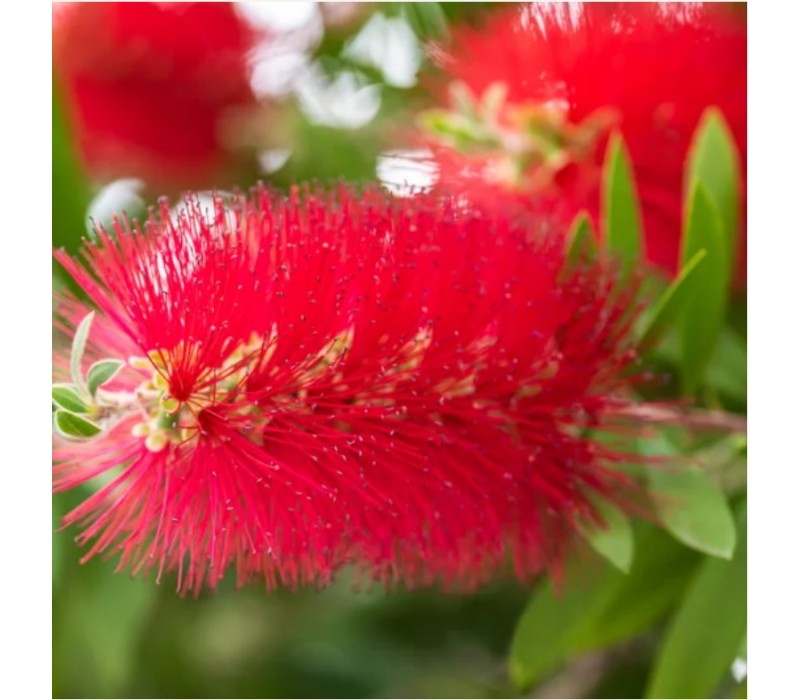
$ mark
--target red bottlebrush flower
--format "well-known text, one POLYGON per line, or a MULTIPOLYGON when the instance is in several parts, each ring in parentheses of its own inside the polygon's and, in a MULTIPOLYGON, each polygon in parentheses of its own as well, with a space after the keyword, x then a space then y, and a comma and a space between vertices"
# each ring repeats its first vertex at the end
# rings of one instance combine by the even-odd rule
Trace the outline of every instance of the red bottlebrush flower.
POLYGON ((194 3, 105 2, 99 3, 57 3, 53 11, 53 45, 54 67, 86 167, 97 177, 140 176, 155 184, 203 183, 230 162, 223 136, 224 119, 257 103, 249 85, 247 57, 256 37, 250 27, 239 18, 232 3, 194 3))
POLYGON ((691 138, 705 109, 713 105, 722 110, 745 160, 746 156, 746 16, 722 5, 694 3, 530 3, 492 17, 481 29, 462 28, 455 31, 452 50, 435 50, 439 61, 457 88, 453 105, 461 118, 471 97, 479 102, 483 120, 501 124, 501 138, 479 132, 469 134, 467 143, 458 143, 459 133, 452 134, 448 148, 434 145, 443 183, 495 198, 499 189, 529 200, 532 193, 557 198, 572 216, 585 208, 597 218, 601 166, 609 133, 619 128, 630 150, 643 210, 648 260, 671 273, 676 270, 679 254, 684 166, 691 138), (487 188, 487 179, 499 187, 487 188))
MULTIPOLYGON (((97 404, 86 413, 103 431, 87 441, 58 440, 54 450, 54 489, 61 492, 104 474, 108 482, 64 519, 84 527, 77 541, 92 544, 86 556, 120 553, 119 568, 176 572, 180 591, 214 587, 230 567, 242 582, 262 576, 268 585, 324 584, 346 564, 383 583, 477 585, 510 560, 521 579, 547 567, 557 570, 566 545, 582 519, 598 519, 591 502, 597 496, 632 505, 633 485, 615 466, 615 456, 586 436, 586 428, 610 426, 612 414, 625 408, 633 358, 628 330, 635 315, 630 291, 619 292, 613 272, 600 262, 566 264, 561 234, 552 235, 545 222, 487 214, 455 201, 426 195, 396 200, 375 189, 358 195, 343 187, 337 193, 304 192, 285 199, 261 189, 205 217, 196 204, 174 219, 166 205, 140 229, 120 222, 84 249, 85 267, 62 253, 55 254, 99 309, 86 350, 91 359, 136 357, 97 392, 97 404)), ((62 299, 56 324, 70 334, 89 309, 80 302, 62 299)), ((55 365, 62 376, 67 363, 62 356, 55 365)))

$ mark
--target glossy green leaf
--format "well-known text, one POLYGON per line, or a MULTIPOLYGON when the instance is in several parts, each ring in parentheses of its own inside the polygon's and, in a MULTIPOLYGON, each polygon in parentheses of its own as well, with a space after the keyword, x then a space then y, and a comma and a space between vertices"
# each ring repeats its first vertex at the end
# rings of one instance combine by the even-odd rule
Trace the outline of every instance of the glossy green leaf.
POLYGON ((698 272, 702 275, 702 263, 706 255, 706 250, 699 250, 694 255, 685 265, 656 304, 640 338, 640 347, 646 349, 653 346, 661 336, 679 316, 686 305, 692 301, 691 293, 692 289, 690 282, 698 272))
MULTIPOLYGON (((734 521, 727 501, 719 486, 698 468, 690 464, 677 463, 677 458, 671 462, 653 466, 647 470, 649 487, 656 510, 664 527, 680 541, 692 548, 713 556, 728 559, 732 556, 736 543, 736 533, 734 521)), ((664 439, 640 442, 644 454, 673 454, 673 449, 664 439)))
POLYGON ((619 257, 622 263, 623 276, 627 276, 640 260, 643 250, 642 233, 643 229, 640 209, 630 157, 621 135, 616 132, 610 139, 603 168, 603 191, 602 198, 605 239, 609 249, 619 257))
POLYGON ((52 385, 52 401, 58 407, 73 413, 89 413, 92 408, 87 404, 73 385, 63 384, 52 385))
POLYGON ((617 568, 625 573, 629 572, 634 555, 634 542, 631 524, 627 516, 616 507, 606 502, 597 502, 595 506, 604 523, 605 527, 587 527, 582 529, 582 534, 595 550, 617 568))
POLYGON ((582 211, 574 219, 567 236, 566 253, 566 260, 568 264, 574 263, 581 259, 585 259, 590 261, 595 259, 597 255, 597 251, 596 240, 591 220, 587 212, 582 211))
POLYGON ((685 267, 702 249, 706 251, 701 274, 694 275, 686 281, 684 292, 692 301, 683 308, 681 330, 682 364, 682 381, 685 394, 692 394, 701 386, 724 324, 729 279, 725 269, 725 257, 720 218, 704 187, 698 183, 693 190, 687 210, 682 245, 681 259, 685 267))
POLYGON ((569 587, 558 596, 552 582, 548 580, 539 585, 519 620, 513 636, 509 660, 509 673, 512 683, 521 690, 526 690, 557 669, 569 654, 571 636, 599 612, 613 593, 616 577, 624 575, 606 566, 592 573, 592 578, 573 576, 567 577, 569 587))
POLYGON ((509 676, 516 687, 526 690, 544 679, 568 659, 578 654, 619 643, 642 633, 663 617, 682 593, 697 561, 698 555, 652 525, 637 523, 634 529, 635 555, 629 574, 624 574, 599 557, 586 558, 570 563, 563 590, 557 593, 551 581, 541 582, 519 620, 513 636, 509 660, 509 676))
POLYGON ((85 316, 76 329, 72 344, 70 360, 70 372, 73 384, 81 390, 86 390, 86 383, 81 371, 81 365, 89 332, 94 316, 94 312, 91 312, 85 316))
POLYGON ((88 390, 91 396, 95 396, 97 389, 114 377, 124 364, 121 360, 101 360, 93 364, 90 368, 87 377, 87 384, 88 390))
POLYGON ((711 698, 735 658, 746 632, 747 606, 746 520, 746 505, 742 504, 737 516, 738 545, 733 560, 706 559, 700 567, 667 631, 659 652, 648 684, 647 698, 711 698))
POLYGON ((615 583, 604 604, 591 619, 587 619, 570 637, 569 651, 573 654, 597 650, 624 642, 644 633, 666 616, 685 590, 699 558, 697 553, 687 548, 656 526, 637 522, 634 529, 635 555, 630 572, 626 575, 614 571, 615 583))
POLYGON ((739 214, 741 171, 740 160, 734 137, 721 111, 715 107, 709 107, 704 114, 695 133, 690 150, 687 181, 689 193, 698 182, 702 184, 719 214, 721 221, 725 254, 727 278, 735 264, 736 253, 738 248, 739 214))
POLYGON ((61 409, 55 411, 54 420, 54 424, 57 432, 66 438, 87 439, 95 436, 101 432, 101 428, 94 423, 80 416, 61 409))

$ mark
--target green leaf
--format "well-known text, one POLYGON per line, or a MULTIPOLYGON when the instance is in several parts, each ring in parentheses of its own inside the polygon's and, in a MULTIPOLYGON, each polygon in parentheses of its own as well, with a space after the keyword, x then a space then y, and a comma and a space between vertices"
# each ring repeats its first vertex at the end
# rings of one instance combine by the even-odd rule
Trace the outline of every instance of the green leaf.
POLYGON ((721 334, 713 358, 708 370, 707 382, 716 392, 746 405, 747 401, 747 348, 746 341, 737 335, 730 327, 726 325, 721 334))
POLYGON ((609 647, 621 643, 645 632, 665 617, 676 601, 680 599, 696 567, 700 555, 685 547, 661 529, 649 524, 637 523, 634 531, 636 555, 629 574, 625 575, 615 572, 616 583, 601 609, 592 618, 588 618, 570 637, 570 654, 581 653, 609 647))
POLYGON ((676 277, 656 304, 641 336, 639 344, 644 350, 656 344, 662 335, 679 316, 681 312, 692 299, 690 281, 699 269, 702 275, 702 262, 706 256, 706 250, 698 250, 676 277))
POLYGON ((584 258, 590 261, 595 259, 597 255, 596 242, 590 217, 587 212, 582 211, 575 218, 571 226, 567 237, 566 252, 566 262, 570 265, 584 258))
POLYGON ((702 250, 706 251, 702 272, 686 280, 684 293, 693 301, 683 308, 681 331, 683 389, 686 394, 694 394, 703 381, 706 371, 714 352, 724 324, 729 279, 725 269, 725 257, 720 218, 704 187, 697 183, 692 193, 687 210, 682 245, 682 260, 684 267, 702 250))
POLYGON ((447 38, 449 33, 447 19, 439 2, 403 2, 399 3, 393 3, 394 9, 398 10, 401 17, 407 21, 416 35, 423 40, 447 38))
POLYGON ((583 528, 582 534, 596 551, 621 571, 628 573, 632 564, 634 552, 634 544, 633 533, 629 519, 618 508, 605 501, 594 504, 606 527, 583 528))
POLYGON ((55 413, 54 419, 56 431, 63 436, 69 438, 87 439, 93 437, 101 432, 101 428, 94 423, 73 413, 66 411, 62 409, 58 409, 55 413))
POLYGON ((586 576, 568 576, 566 580, 571 587, 560 595, 555 591, 552 581, 548 580, 539 585, 519 620, 513 636, 509 660, 509 672, 512 683, 521 690, 526 690, 554 671, 569 655, 571 637, 586 621, 599 613, 614 589, 616 576, 623 577, 620 573, 605 565, 600 576, 595 571, 593 580, 587 580, 586 576))
POLYGON ((721 111, 715 107, 710 107, 704 112, 694 136, 689 156, 687 184, 689 194, 697 183, 702 184, 720 216, 722 227, 722 236, 725 253, 725 268, 729 276, 735 265, 739 235, 741 169, 739 156, 734 137, 721 111))
POLYGON ((73 385, 63 384, 52 385, 52 401, 58 407, 72 413, 90 413, 91 407, 87 404, 73 385))
POLYGON ((70 129, 66 119, 60 92, 54 82, 53 87, 52 112, 52 181, 53 221, 52 242, 55 247, 64 247, 68 252, 76 253, 87 230, 87 210, 90 197, 90 190, 87 179, 81 169, 74 136, 70 129))
POLYGON ((682 593, 697 561, 697 555, 654 526, 637 522, 634 532, 636 555, 629 574, 623 574, 598 557, 570 562, 564 591, 557 592, 551 581, 544 581, 537 588, 519 621, 512 640, 509 662, 510 678, 517 688, 526 690, 546 677, 572 656, 622 642, 644 632, 663 617, 682 593))
POLYGON ((92 322, 94 317, 94 312, 90 312, 81 322, 77 328, 73 339, 70 362, 70 371, 73 384, 82 391, 86 391, 86 384, 81 371, 81 365, 90 328, 92 322))
POLYGON ((642 237, 642 220, 630 158, 622 137, 619 133, 615 133, 610 139, 603 168, 603 193, 602 198, 605 239, 609 249, 620 257, 623 277, 628 276, 638 263, 641 257, 643 248, 642 237))
POLYGON ((94 397, 98 388, 114 377, 124 364, 121 360, 101 360, 93 364, 89 369, 87 382, 89 394, 94 397))
MULTIPOLYGON (((728 559, 732 556, 736 543, 736 533, 734 521, 727 500, 718 486, 704 473, 691 464, 671 464, 651 466, 646 472, 653 501, 661 522, 670 533, 686 545, 709 555, 728 559)), ((642 442, 642 453, 647 454, 671 454, 675 450, 662 438, 642 442)))
POLYGON ((746 504, 742 504, 737 514, 738 547, 732 560, 706 559, 700 567, 687 592, 681 606, 669 626, 658 654, 648 683, 647 698, 707 698, 712 696, 736 657, 746 631, 747 603, 746 504))

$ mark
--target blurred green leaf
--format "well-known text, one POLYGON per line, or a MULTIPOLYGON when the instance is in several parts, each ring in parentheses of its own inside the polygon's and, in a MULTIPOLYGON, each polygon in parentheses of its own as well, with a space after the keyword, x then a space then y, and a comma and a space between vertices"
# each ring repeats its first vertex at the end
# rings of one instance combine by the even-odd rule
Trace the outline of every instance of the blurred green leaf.
POLYGON ((629 575, 622 575, 615 572, 616 584, 598 613, 571 636, 570 647, 573 653, 597 650, 621 643, 645 632, 665 616, 682 594, 696 566, 698 555, 655 526, 639 523, 635 529, 635 556, 629 575))
POLYGON ((734 267, 738 244, 741 167, 734 137, 721 111, 716 107, 710 107, 704 112, 694 136, 689 157, 687 185, 687 192, 691 193, 698 182, 702 184, 720 216, 722 227, 722 236, 725 253, 725 280, 729 280, 734 267))
POLYGON ((512 639, 509 666, 510 680, 518 688, 526 690, 544 679, 572 656, 622 642, 644 632, 666 615, 670 608, 682 593, 697 561, 697 555, 654 526, 638 523, 634 531, 636 556, 627 575, 596 558, 571 562, 566 580, 568 588, 558 593, 550 580, 539 583, 520 619, 512 639))
POLYGON ((730 327, 726 326, 721 333, 712 361, 709 366, 707 382, 717 393, 739 402, 742 406, 746 406, 747 400, 747 350, 746 341, 733 331, 730 327))
POLYGON ((687 210, 683 236, 681 260, 684 267, 702 250, 706 251, 702 272, 686 280, 684 293, 693 301, 684 307, 681 328, 682 362, 682 381, 685 394, 693 394, 702 383, 708 366, 716 347, 724 323, 728 286, 728 276, 725 270, 725 255, 720 218, 704 187, 698 183, 693 189, 687 210))
POLYGON ((689 588, 681 606, 669 626, 655 662, 648 686, 647 698, 704 698, 711 697, 735 658, 746 630, 747 602, 746 527, 746 504, 742 504, 737 514, 738 547, 732 560, 726 561, 710 558, 704 561, 689 588))
POLYGON ((390 10, 399 14, 410 26, 416 35, 424 41, 435 39, 447 38, 449 34, 447 18, 439 2, 400 2, 392 4, 390 10))
POLYGON ((699 250, 685 265, 656 304, 644 330, 641 336, 639 344, 644 349, 651 347, 659 340, 662 335, 679 316, 684 307, 690 302, 692 298, 690 293, 692 288, 688 283, 699 270, 702 275, 702 262, 706 255, 706 250, 699 250))
POLYGON ((75 414, 61 409, 55 411, 54 420, 54 424, 58 433, 67 438, 71 438, 84 439, 93 437, 100 433, 101 429, 98 425, 75 414))
POLYGON ((626 515, 613 505, 604 501, 598 501, 595 506, 604 523, 604 527, 583 528, 582 534, 596 551, 621 571, 625 573, 629 572, 634 555, 634 542, 631 524, 626 515))
POLYGON ((646 471, 653 501, 661 521, 668 531, 686 545, 704 553, 727 559, 732 556, 736 543, 736 531, 734 521, 727 501, 719 486, 695 466, 683 463, 674 463, 683 458, 676 456, 674 448, 663 438, 641 441, 642 453, 652 455, 675 455, 673 463, 651 467, 646 471))
POLYGON ((598 570, 586 573, 594 579, 589 581, 587 574, 581 577, 569 576, 570 587, 560 597, 549 579, 539 585, 521 616, 512 640, 509 662, 510 681, 519 689, 526 690, 552 673, 569 655, 571 636, 599 612, 613 593, 616 576, 624 576, 605 565, 598 570))
POLYGON ((609 249, 620 257, 623 277, 627 276, 635 267, 641 258, 643 248, 642 239, 642 222, 640 209, 630 157, 621 134, 615 133, 610 139, 603 168, 603 194, 602 198, 605 239, 609 249))
POLYGON ((73 385, 63 384, 52 385, 52 401, 59 407, 73 413, 88 413, 90 408, 80 395, 77 390, 73 385))
POLYGON ((87 387, 91 396, 94 396, 98 388, 114 377, 124 364, 121 360, 101 360, 93 364, 90 368, 87 377, 87 387))
POLYGON ((90 198, 89 188, 73 147, 73 139, 65 119, 59 92, 54 84, 53 91, 53 122, 52 126, 53 168, 53 230, 53 245, 73 253, 77 251, 87 230, 86 215, 90 198))
POLYGON ((597 255, 597 250, 596 241, 590 216, 586 211, 582 211, 577 215, 573 221, 567 236, 566 260, 568 264, 572 264, 583 258, 589 261, 594 260, 597 255))
POLYGON ((54 622, 54 634, 59 640, 61 673, 75 686, 91 689, 92 697, 126 697, 124 690, 132 674, 137 673, 137 657, 136 650, 154 607, 160 590, 151 579, 147 581, 114 575, 106 563, 95 561, 78 569, 59 599, 64 611, 54 622))

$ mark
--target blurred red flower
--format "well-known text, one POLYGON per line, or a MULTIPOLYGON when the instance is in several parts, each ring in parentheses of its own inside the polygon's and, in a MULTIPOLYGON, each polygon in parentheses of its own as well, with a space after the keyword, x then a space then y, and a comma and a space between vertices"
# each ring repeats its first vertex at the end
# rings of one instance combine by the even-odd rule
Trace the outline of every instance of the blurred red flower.
POLYGON ((250 88, 247 58, 256 37, 250 27, 238 17, 233 3, 193 3, 103 2, 99 3, 56 3, 53 7, 53 68, 85 163, 90 172, 101 180, 121 176, 140 176, 156 186, 206 184, 229 162, 224 135, 224 119, 236 111, 256 105, 250 88))
POLYGON ((434 48, 434 55, 458 89, 452 106, 463 112, 463 101, 473 99, 492 112, 508 132, 500 144, 476 132, 464 146, 444 147, 438 141, 434 146, 443 184, 486 198, 496 198, 498 189, 523 199, 552 195, 572 215, 584 208, 598 218, 600 170, 609 134, 616 128, 620 129, 630 150, 643 209, 648 259, 671 273, 678 263, 684 164, 693 133, 705 108, 716 104, 729 123, 744 160, 746 156, 746 15, 726 5, 694 3, 529 3, 491 17, 481 28, 463 27, 455 30, 451 49, 434 48), (521 138, 535 141, 535 153, 521 148, 521 138), (500 151, 511 156, 499 159, 500 151))
MULTIPOLYGON (((207 215, 195 204, 173 219, 166 206, 140 230, 120 223, 85 248, 86 267, 58 252, 57 256, 100 310, 89 339, 88 358, 136 356, 101 394, 107 404, 97 415, 104 432, 82 443, 57 439, 53 456, 54 489, 61 492, 106 474, 106 484, 66 517, 65 524, 83 524, 78 542, 92 543, 87 555, 121 553, 120 569, 177 571, 179 590, 196 591, 216 585, 230 566, 240 582, 262 576, 268 585, 326 584, 341 566, 353 563, 361 573, 387 584, 477 586, 510 560, 521 579, 547 567, 557 571, 566 545, 581 520, 598 518, 591 501, 598 494, 624 506, 634 504, 633 484, 615 465, 616 455, 586 436, 586 427, 614 428, 613 414, 626 407, 633 358, 629 330, 636 315, 629 290, 614 293, 615 275, 602 263, 565 263, 561 235, 552 235, 545 221, 509 219, 425 195, 396 201, 376 189, 359 194, 343 189, 335 193, 307 192, 284 199, 263 190, 207 215)), ((70 335, 89 308, 62 298, 56 326, 70 335)), ((59 357, 55 372, 63 376, 69 358, 59 357)))

